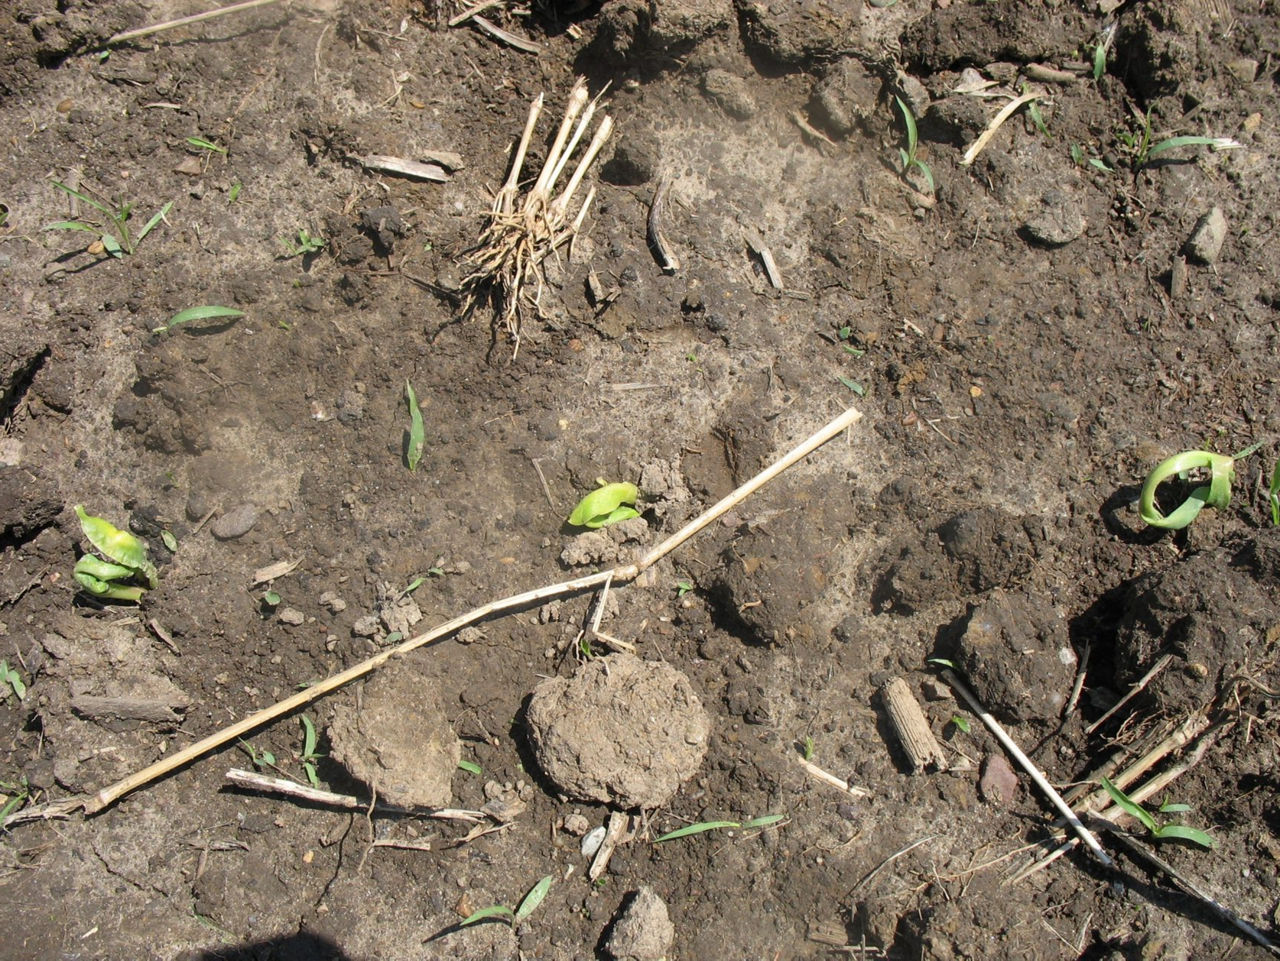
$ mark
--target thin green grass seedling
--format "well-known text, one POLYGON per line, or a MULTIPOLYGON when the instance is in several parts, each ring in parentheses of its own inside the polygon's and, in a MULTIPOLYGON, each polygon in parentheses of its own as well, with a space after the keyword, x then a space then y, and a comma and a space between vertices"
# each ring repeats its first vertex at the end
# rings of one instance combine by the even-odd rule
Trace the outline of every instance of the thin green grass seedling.
POLYGON ((25 700, 27 689, 25 684, 17 670, 9 666, 7 660, 0 660, 0 695, 4 695, 2 700, 7 701, 11 693, 20 701, 25 700))
POLYGON ((801 744, 801 754, 804 760, 808 761, 812 761, 816 753, 816 749, 814 740, 812 736, 806 735, 801 744))
POLYGON ((469 760, 463 759, 458 762, 458 768, 476 776, 481 776, 483 772, 481 765, 469 760))
POLYGON ((918 131, 916 119, 911 110, 901 98, 895 95, 895 101, 902 115, 907 138, 907 147, 898 149, 902 167, 901 172, 904 178, 908 175, 913 168, 919 169, 926 181, 931 193, 935 191, 935 183, 931 167, 917 156, 918 146, 918 131))
POLYGON ((460 928, 488 919, 501 919, 513 927, 525 920, 544 900, 553 882, 553 876, 548 875, 541 878, 526 894, 515 909, 499 904, 479 909, 460 922, 460 928))
POLYGON ((247 755, 254 768, 261 771, 267 768, 278 771, 275 755, 271 751, 257 749, 253 744, 240 739, 237 744, 247 755))
POLYGON ((303 752, 299 760, 308 781, 312 787, 318 788, 320 784, 316 763, 323 755, 317 754, 318 737, 316 728, 313 721, 307 716, 303 714, 301 721, 304 733, 304 745, 303 752))
POLYGON ((0 826, 8 816, 21 808, 31 796, 30 787, 26 776, 22 775, 17 782, 5 781, 0 781, 0 826))
POLYGON ((132 203, 120 203, 113 208, 59 181, 50 179, 52 186, 100 212, 105 219, 101 222, 86 219, 80 220, 59 221, 45 226, 45 230, 81 231, 96 235, 99 241, 89 247, 90 253, 104 252, 116 258, 121 258, 136 251, 137 246, 165 217, 173 205, 172 201, 167 202, 153 215, 136 235, 131 232, 128 225, 134 207, 132 203))
POLYGON ((296 245, 287 238, 281 239, 289 257, 305 257, 316 254, 326 246, 326 240, 319 234, 312 235, 305 227, 298 230, 296 236, 296 245))
MULTIPOLYGON (((1176 823, 1161 823, 1147 810, 1132 799, 1107 778, 1103 776, 1102 785, 1117 806, 1136 819, 1147 829, 1153 839, 1157 841, 1176 840, 1186 841, 1208 849, 1213 849, 1217 845, 1212 837, 1202 830, 1176 823)), ((1181 813, 1191 810, 1190 805, 1165 802, 1158 810, 1158 813, 1181 813)))
POLYGON ((405 399, 410 417, 410 426, 407 432, 405 442, 405 464, 411 472, 415 471, 420 461, 424 446, 424 427, 421 409, 412 386, 406 378, 405 385, 405 399))
POLYGON ((228 154, 227 148, 223 147, 218 144, 197 136, 186 137, 186 143, 191 146, 207 152, 215 152, 224 156, 228 154))
POLYGON ((1151 122, 1151 109, 1139 116, 1140 123, 1133 131, 1120 131, 1117 136, 1129 153, 1130 163, 1134 171, 1139 171, 1161 155, 1171 150, 1189 146, 1204 146, 1215 152, 1243 148, 1242 144, 1232 138, 1195 135, 1181 135, 1154 141, 1151 122))
POLYGON ((713 831, 739 829, 745 830, 760 829, 775 825, 785 820, 786 814, 772 814, 751 819, 745 822, 729 821, 720 821, 698 822, 667 833, 655 839, 653 843, 658 844, 694 835, 713 831))
POLYGON ((1178 531, 1188 526, 1206 506, 1223 509, 1230 505, 1231 487, 1235 477, 1234 462, 1255 452, 1261 444, 1254 444, 1231 456, 1217 454, 1207 451, 1183 451, 1161 462, 1147 477, 1140 492, 1139 511, 1142 520, 1150 526, 1178 531), (1194 470, 1209 470, 1209 484, 1195 487, 1180 506, 1168 514, 1164 514, 1155 503, 1156 492, 1162 483, 1176 478, 1186 482, 1194 470))
POLYGON ((232 321, 245 316, 244 311, 219 305, 203 305, 185 309, 172 316, 167 323, 159 327, 153 328, 153 333, 163 333, 185 324, 195 321, 211 319, 223 319, 232 321))

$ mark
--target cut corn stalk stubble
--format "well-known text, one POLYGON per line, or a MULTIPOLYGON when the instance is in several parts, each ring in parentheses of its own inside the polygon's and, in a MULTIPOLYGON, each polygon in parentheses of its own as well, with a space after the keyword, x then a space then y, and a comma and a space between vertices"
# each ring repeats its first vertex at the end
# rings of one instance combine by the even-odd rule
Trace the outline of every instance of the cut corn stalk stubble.
POLYGON ((563 119, 536 182, 521 197, 519 185, 528 149, 545 101, 542 94, 532 104, 506 181, 495 197, 486 226, 476 246, 467 253, 470 271, 463 281, 465 315, 487 296, 491 297, 501 321, 518 352, 522 330, 522 315, 527 303, 539 312, 546 279, 542 262, 578 234, 594 195, 593 187, 574 216, 569 216, 570 205, 587 171, 614 127, 610 116, 604 115, 559 195, 555 194, 556 186, 594 118, 600 97, 589 100, 585 80, 580 77, 573 87, 563 119))

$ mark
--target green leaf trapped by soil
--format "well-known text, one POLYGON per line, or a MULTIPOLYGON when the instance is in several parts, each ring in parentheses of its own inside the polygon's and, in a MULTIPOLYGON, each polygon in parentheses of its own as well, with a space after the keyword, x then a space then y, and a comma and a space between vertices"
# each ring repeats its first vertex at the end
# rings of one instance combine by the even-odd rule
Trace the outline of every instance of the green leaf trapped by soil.
POLYGON ((0 660, 0 695, 4 695, 2 699, 7 700, 11 691, 19 701, 25 700, 27 689, 25 684, 17 670, 9 666, 7 660, 0 660))
POLYGON ((147 588, 126 582, 141 579, 152 589, 158 586, 158 572, 147 556, 147 545, 133 535, 116 527, 104 519, 87 514, 81 505, 76 505, 75 509, 85 537, 101 557, 86 553, 77 562, 72 576, 90 595, 103 599, 138 603, 147 588))
POLYGON ((1234 474, 1234 458, 1205 451, 1184 451, 1160 463, 1147 477, 1140 492, 1139 510, 1142 520, 1149 525, 1166 529, 1179 530, 1189 525, 1206 506, 1222 509, 1229 505, 1234 474), (1191 470, 1206 469, 1210 472, 1210 483, 1194 488, 1180 506, 1166 515, 1155 505, 1155 496, 1159 485, 1176 477, 1186 480, 1191 470))
POLYGON ((544 900, 553 882, 553 875, 545 875, 525 895, 515 910, 505 905, 493 905, 477 910, 460 922, 459 926, 464 927, 489 918, 500 918, 515 926, 532 914, 544 900))
POLYGON ((233 308, 217 305, 204 305, 185 309, 172 316, 166 324, 153 330, 156 333, 164 332, 193 321, 212 319, 226 319, 233 320, 245 316, 244 311, 233 308))
POLYGON ((415 471, 421 458, 424 445, 424 426, 421 410, 410 382, 406 378, 405 385, 405 398, 410 417, 410 426, 407 433, 405 451, 405 462, 410 472, 415 471))
POLYGON ((569 525, 594 529, 639 516, 639 512, 633 506, 639 496, 639 491, 635 484, 620 482, 603 485, 584 497, 573 510, 568 519, 569 525))
MULTIPOLYGON (((1117 806, 1140 822, 1150 834, 1153 840, 1175 840, 1186 841, 1211 850, 1217 845, 1214 839, 1204 831, 1186 825, 1176 824, 1162 824, 1148 811, 1138 803, 1132 800, 1125 792, 1104 776, 1101 780, 1102 785, 1117 806)), ((1191 806, 1184 804, 1174 804, 1167 802, 1161 806, 1160 811, 1167 813, 1189 811, 1191 806)))
POLYGON ((474 775, 478 776, 482 775, 482 767, 478 764, 469 760, 463 759, 458 762, 458 768, 474 775))

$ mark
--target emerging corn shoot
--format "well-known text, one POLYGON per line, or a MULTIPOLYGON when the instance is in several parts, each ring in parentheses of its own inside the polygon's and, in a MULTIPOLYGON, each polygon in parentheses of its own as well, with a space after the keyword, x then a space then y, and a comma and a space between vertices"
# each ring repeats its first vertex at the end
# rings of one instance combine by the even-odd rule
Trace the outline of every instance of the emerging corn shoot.
POLYGON ((486 226, 476 246, 466 253, 470 271, 463 281, 465 315, 488 296, 518 351, 526 305, 539 312, 545 283, 544 260, 573 239, 581 227, 594 196, 594 186, 572 216, 569 209, 587 171, 614 127, 610 116, 604 115, 560 192, 556 193, 557 185, 596 114, 599 97, 589 101, 585 80, 579 77, 571 92, 565 114, 536 182, 522 195, 520 182, 528 149, 545 100, 542 94, 532 104, 506 181, 495 197, 486 226))

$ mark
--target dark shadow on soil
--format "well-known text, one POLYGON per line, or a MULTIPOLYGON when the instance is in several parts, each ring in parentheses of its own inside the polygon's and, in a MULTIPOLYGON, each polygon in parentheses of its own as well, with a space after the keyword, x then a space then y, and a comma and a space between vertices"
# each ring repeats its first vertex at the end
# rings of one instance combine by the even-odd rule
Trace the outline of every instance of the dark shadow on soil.
POLYGON ((349 961, 349 956, 337 945, 324 936, 300 932, 267 940, 215 947, 182 953, 174 961, 349 961))

